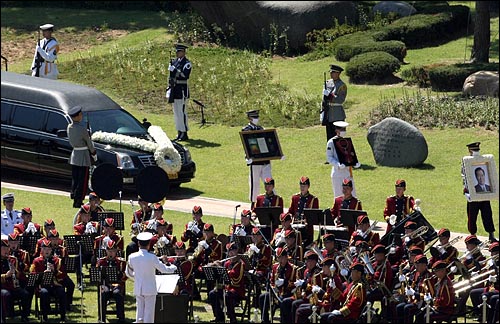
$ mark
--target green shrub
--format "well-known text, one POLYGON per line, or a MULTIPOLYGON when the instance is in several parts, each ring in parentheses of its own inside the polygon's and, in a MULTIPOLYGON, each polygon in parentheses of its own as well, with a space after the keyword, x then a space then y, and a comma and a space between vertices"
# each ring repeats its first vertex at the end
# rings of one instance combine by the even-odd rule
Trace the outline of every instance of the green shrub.
POLYGON ((372 81, 378 82, 388 77, 392 76, 394 72, 398 71, 400 67, 400 63, 398 59, 388 53, 380 51, 370 52, 361 54, 353 57, 346 65, 346 75, 350 78, 350 82, 355 83, 362 83, 372 81))
POLYGON ((498 71, 498 63, 463 63, 451 65, 441 66, 429 69, 428 73, 431 86, 433 91, 461 91, 465 80, 468 76, 478 71, 484 70, 489 71, 498 71))
POLYGON ((400 41, 375 41, 371 32, 358 32, 352 34, 346 35, 338 38, 334 43, 334 50, 335 58, 339 61, 348 61, 353 57, 360 54, 368 52, 381 51, 392 55, 402 62, 406 54, 406 48, 404 43, 400 41))
POLYGON ((417 85, 420 87, 428 87, 430 86, 430 82, 428 72, 425 66, 414 66, 410 68, 402 71, 401 74, 402 79, 409 85, 417 85))

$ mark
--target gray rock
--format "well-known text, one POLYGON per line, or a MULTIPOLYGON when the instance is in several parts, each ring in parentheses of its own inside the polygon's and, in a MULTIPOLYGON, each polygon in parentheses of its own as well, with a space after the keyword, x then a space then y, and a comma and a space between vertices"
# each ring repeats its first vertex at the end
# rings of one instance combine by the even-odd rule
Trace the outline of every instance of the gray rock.
POLYGON ((416 9, 413 6, 406 2, 398 1, 380 1, 371 9, 374 13, 378 11, 379 12, 385 15, 391 13, 397 13, 400 17, 409 16, 413 14, 416 13, 416 9))
POLYGON ((191 6, 203 17, 207 26, 214 24, 223 29, 225 33, 229 35, 229 26, 233 25, 235 33, 247 44, 253 47, 267 49, 269 45, 270 26, 274 24, 278 26, 278 34, 286 30, 289 48, 296 50, 303 48, 306 40, 306 34, 312 30, 332 27, 335 16, 340 23, 348 22, 354 24, 356 17, 356 9, 354 3, 350 1, 190 1, 191 6))
POLYGON ((367 138, 372 150, 375 160, 378 165, 394 167, 411 167, 421 165, 426 159, 428 155, 428 147, 425 139, 422 133, 414 126, 402 120, 393 117, 389 117, 374 125, 369 128, 367 138))
POLYGON ((499 73, 496 71, 478 71, 468 76, 464 82, 462 93, 466 95, 479 96, 483 95, 493 97, 498 97, 499 93, 499 73))

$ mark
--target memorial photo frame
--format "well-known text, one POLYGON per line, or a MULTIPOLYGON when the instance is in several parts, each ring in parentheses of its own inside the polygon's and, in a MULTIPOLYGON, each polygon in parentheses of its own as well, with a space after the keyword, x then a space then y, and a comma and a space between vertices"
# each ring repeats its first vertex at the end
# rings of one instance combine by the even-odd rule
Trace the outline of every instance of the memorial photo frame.
POLYGON ((277 134, 276 129, 265 129, 267 130, 247 131, 240 131, 240 135, 245 152, 247 158, 251 159, 255 162, 277 159, 281 159, 283 155, 279 140, 277 134))
POLYGON ((346 166, 353 166, 358 163, 358 159, 351 138, 333 138, 333 142, 337 155, 338 159, 340 163, 346 166))
POLYGON ((481 201, 499 199, 499 193, 498 174, 493 155, 487 154, 488 155, 472 156, 464 156, 462 160, 464 176, 465 178, 465 185, 470 195, 471 201, 481 201))

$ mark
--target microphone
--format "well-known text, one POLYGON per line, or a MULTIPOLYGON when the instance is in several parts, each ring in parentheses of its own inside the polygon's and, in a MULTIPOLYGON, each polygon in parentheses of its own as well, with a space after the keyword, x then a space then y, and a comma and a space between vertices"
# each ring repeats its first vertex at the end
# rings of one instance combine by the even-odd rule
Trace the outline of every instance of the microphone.
POLYGON ((241 205, 237 205, 236 204, 235 209, 239 209, 237 208, 241 207, 241 205))

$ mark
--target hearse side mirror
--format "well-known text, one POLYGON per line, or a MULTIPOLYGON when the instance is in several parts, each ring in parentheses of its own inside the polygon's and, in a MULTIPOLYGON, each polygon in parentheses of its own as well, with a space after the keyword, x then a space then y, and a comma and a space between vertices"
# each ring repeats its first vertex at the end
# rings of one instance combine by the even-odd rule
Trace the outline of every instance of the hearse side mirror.
POLYGON ((62 138, 68 137, 67 130, 58 130, 57 133, 57 137, 62 138))

